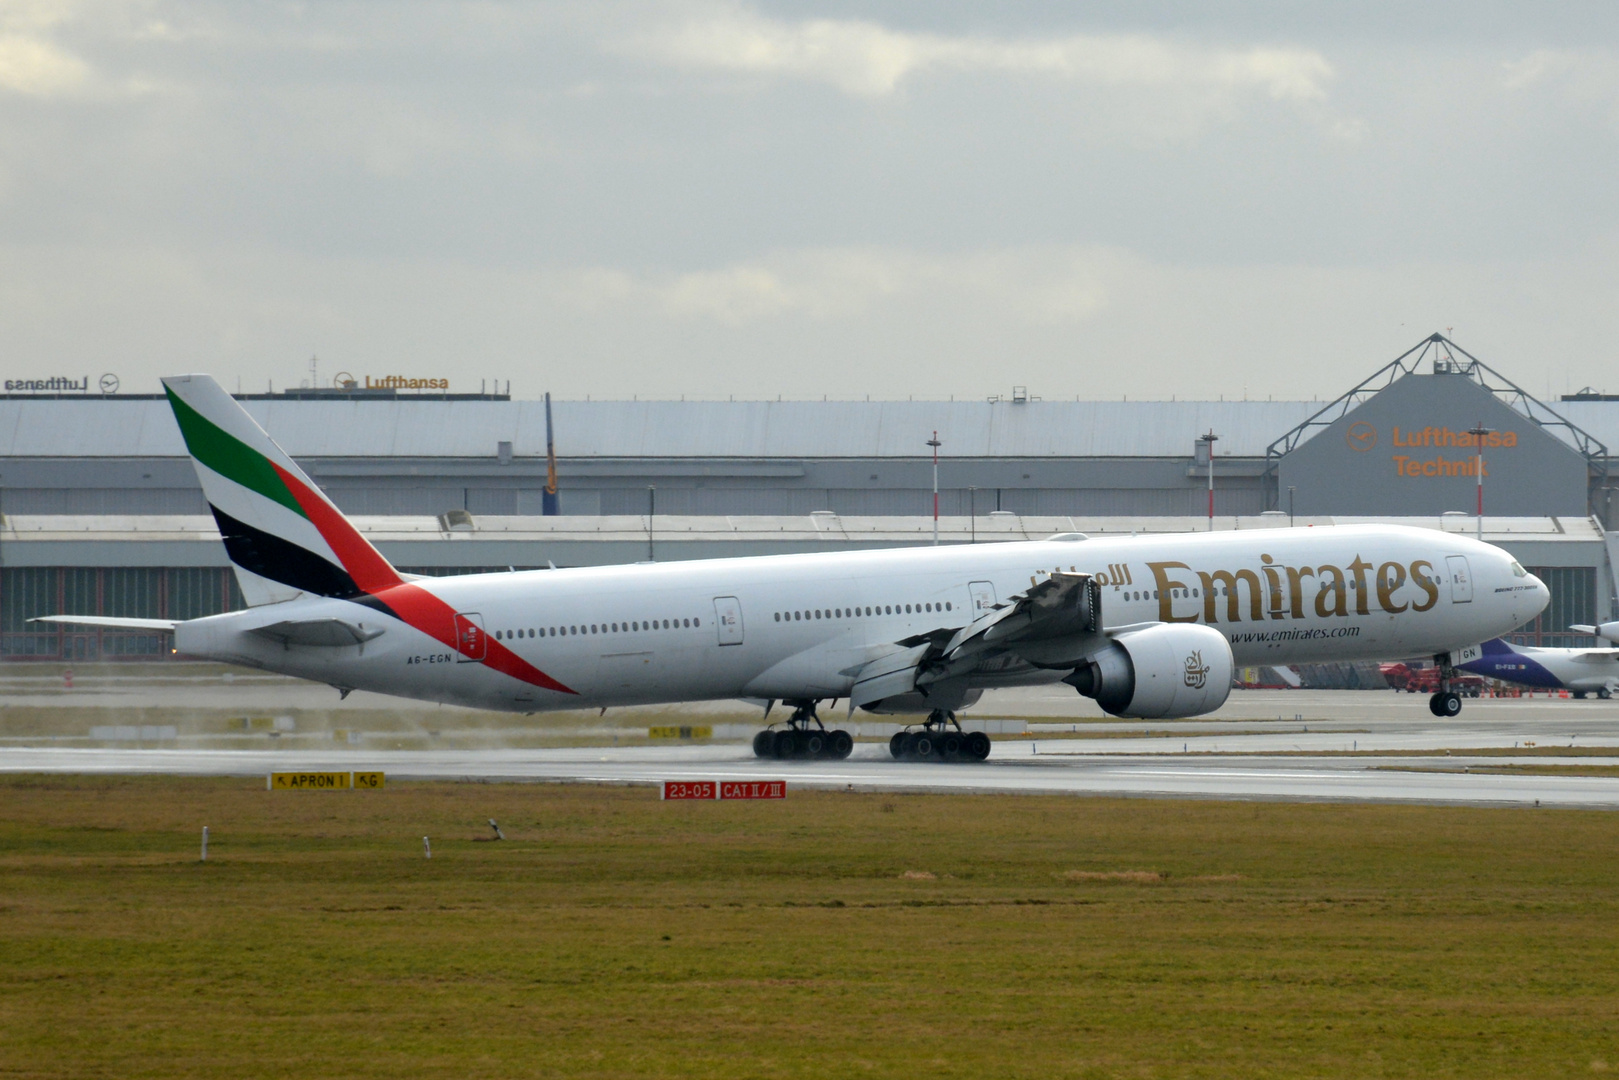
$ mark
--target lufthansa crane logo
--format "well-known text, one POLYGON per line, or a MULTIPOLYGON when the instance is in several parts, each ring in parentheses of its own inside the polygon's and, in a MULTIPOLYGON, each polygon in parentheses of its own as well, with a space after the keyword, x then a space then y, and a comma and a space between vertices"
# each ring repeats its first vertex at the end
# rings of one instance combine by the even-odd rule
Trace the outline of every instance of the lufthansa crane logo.
POLYGON ((1211 669, 1209 665, 1203 664, 1200 651, 1194 651, 1184 660, 1184 683, 1188 688, 1201 689, 1205 687, 1208 675, 1211 669))
POLYGON ((1373 448, 1377 441, 1377 429, 1367 421, 1357 421, 1348 426, 1345 432, 1345 438, 1348 445, 1351 449, 1364 452, 1373 448))

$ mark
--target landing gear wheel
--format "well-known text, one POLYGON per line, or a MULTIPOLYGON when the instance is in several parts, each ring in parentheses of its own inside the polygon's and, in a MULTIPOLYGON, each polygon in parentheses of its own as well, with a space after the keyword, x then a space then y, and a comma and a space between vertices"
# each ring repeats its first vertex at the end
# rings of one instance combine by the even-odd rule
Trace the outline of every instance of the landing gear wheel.
POLYGON ((757 733, 753 740, 753 751, 758 758, 769 758, 775 756, 774 752, 775 732, 766 728, 757 733))
POLYGON ((805 733, 802 747, 804 756, 811 758, 818 758, 822 756, 826 748, 826 740, 824 733, 813 731, 805 733))
POLYGON ((1430 711, 1436 716, 1444 718, 1451 718, 1460 714, 1462 707, 1461 697, 1457 693, 1450 691, 1444 691, 1433 695, 1430 699, 1430 711))
POLYGON ((786 760, 795 757, 797 753, 796 732, 792 730, 783 730, 775 733, 774 742, 775 758, 786 760))
POLYGON ((935 759, 937 748, 933 735, 925 731, 911 735, 910 750, 910 756, 919 761, 929 761, 935 759))
POLYGON ((957 759, 962 755, 964 739, 960 733, 946 733, 939 739, 938 747, 941 758, 948 761, 957 759))
POLYGON ((903 758, 906 747, 907 733, 903 731, 898 731, 890 738, 889 749, 892 757, 897 760, 903 758))
POLYGON ((829 757, 836 760, 842 760, 848 758, 852 752, 853 746, 852 736, 846 731, 840 729, 832 732, 827 742, 827 752, 829 757))
POLYGON ((980 761, 986 760, 991 750, 991 741, 985 732, 976 731, 966 735, 964 750, 970 759, 980 761))
POLYGON ((1598 690, 1597 693, 1598 698, 1602 700, 1609 700, 1612 695, 1610 690, 1604 688, 1598 690))

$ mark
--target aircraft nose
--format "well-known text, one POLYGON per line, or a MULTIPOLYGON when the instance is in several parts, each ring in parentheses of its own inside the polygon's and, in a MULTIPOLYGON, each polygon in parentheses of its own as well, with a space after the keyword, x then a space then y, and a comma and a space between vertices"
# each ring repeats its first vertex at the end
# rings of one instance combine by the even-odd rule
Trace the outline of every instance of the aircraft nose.
POLYGON ((1537 612, 1543 610, 1549 604, 1550 598, 1550 593, 1548 587, 1536 575, 1529 575, 1535 586, 1537 603, 1537 612))

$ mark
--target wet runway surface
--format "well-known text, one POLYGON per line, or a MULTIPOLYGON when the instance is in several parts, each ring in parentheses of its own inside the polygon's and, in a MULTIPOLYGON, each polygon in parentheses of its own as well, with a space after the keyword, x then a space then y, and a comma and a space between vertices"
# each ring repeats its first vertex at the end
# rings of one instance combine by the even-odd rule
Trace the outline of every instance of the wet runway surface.
MULTIPOLYGON (((1352 800, 1619 808, 1619 776, 1533 775, 1475 771, 1479 769, 1619 766, 1619 701, 1506 699, 1469 701, 1458 719, 1435 719, 1422 698, 1389 692, 1237 692, 1219 713, 1182 722, 1122 721, 1098 716, 1092 703, 1060 690, 1040 689, 994 695, 962 720, 995 733, 994 751, 987 763, 943 765, 893 761, 882 744, 862 741, 846 762, 757 760, 742 740, 758 726, 738 703, 681 707, 695 723, 709 721, 736 740, 697 744, 502 748, 457 746, 392 749, 387 732, 370 732, 357 744, 323 744, 301 730, 297 746, 271 739, 227 749, 179 738, 161 746, 89 746, 82 737, 15 739, 0 747, 0 772, 141 773, 262 776, 271 771, 379 768, 395 779, 469 779, 650 784, 668 779, 785 778, 791 787, 899 791, 971 791, 1290 800, 1352 800)), ((150 724, 151 708, 165 698, 189 709, 222 688, 152 686, 132 693, 150 724)), ((579 724, 580 718, 529 718, 480 713, 503 730, 579 724)), ((271 708, 283 688, 270 684, 234 695, 260 698, 254 707, 271 708)), ((856 730, 879 738, 894 728, 886 718, 861 717, 856 730)), ((431 705, 400 703, 400 722, 431 705)), ((633 717, 616 710, 620 734, 633 733, 633 717)), ((85 694, 53 699, 82 706, 85 694)), ((828 726, 849 721, 828 710, 828 726)))
MULTIPOLYGON (((396 779, 459 779, 636 783, 697 779, 786 779, 791 787, 869 790, 1095 794, 1297 800, 1373 800, 1619 808, 1619 777, 1507 775, 1464 772, 1470 768, 1498 767, 1514 759, 1493 757, 1358 757, 1351 759, 1213 755, 1138 755, 1034 752, 1031 745, 1002 743, 987 763, 947 765, 892 761, 884 748, 863 743, 846 762, 761 762, 736 746, 644 747, 502 751, 382 751, 372 752, 10 748, 0 751, 0 772, 125 773, 262 776, 270 771, 376 768, 396 779)), ((1593 764, 1589 758, 1522 758, 1534 764, 1593 764)))

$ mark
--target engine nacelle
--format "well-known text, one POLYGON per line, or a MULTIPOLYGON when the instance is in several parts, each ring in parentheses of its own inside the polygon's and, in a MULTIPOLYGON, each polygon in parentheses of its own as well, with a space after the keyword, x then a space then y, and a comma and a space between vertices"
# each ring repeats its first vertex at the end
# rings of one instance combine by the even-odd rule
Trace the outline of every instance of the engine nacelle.
POLYGON ((1196 716, 1218 709, 1228 699, 1234 662, 1228 641, 1218 632, 1204 625, 1156 625, 1121 635, 1063 680, 1094 700, 1109 714, 1126 718, 1169 719, 1196 716))

